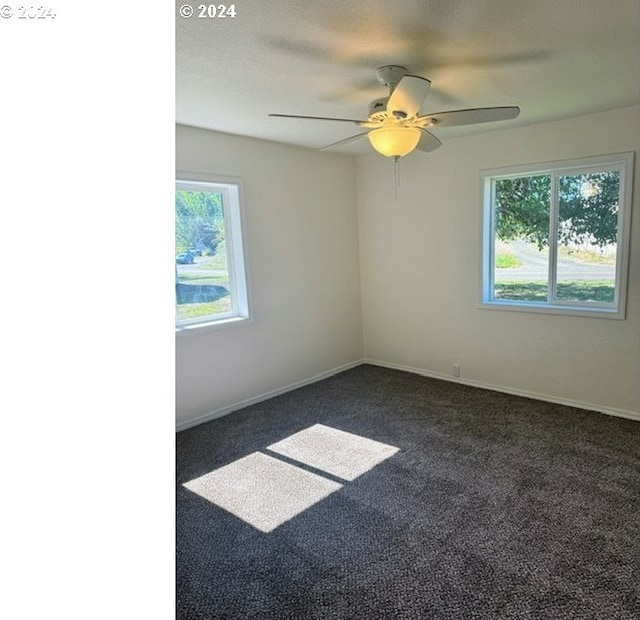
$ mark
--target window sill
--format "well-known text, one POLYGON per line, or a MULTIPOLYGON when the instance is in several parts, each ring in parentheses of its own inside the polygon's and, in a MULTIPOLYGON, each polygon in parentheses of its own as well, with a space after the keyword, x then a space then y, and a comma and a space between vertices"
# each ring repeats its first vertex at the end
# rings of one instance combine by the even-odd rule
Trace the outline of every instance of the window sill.
POLYGON ((482 301, 478 308, 488 310, 504 310, 509 311, 573 316, 595 318, 625 320, 625 312, 615 308, 597 307, 590 308, 582 306, 542 304, 538 303, 515 302, 506 300, 504 301, 482 301))
POLYGON ((191 334, 200 334, 204 332, 213 331, 244 323, 245 323, 251 320, 247 317, 237 316, 223 319, 215 320, 208 322, 176 326, 175 330, 177 338, 191 334))

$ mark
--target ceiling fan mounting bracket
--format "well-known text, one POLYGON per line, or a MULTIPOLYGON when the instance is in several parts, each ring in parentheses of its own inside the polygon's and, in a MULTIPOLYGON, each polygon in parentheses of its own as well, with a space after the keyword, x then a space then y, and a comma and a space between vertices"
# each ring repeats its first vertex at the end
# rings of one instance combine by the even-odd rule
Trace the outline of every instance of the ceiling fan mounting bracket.
POLYGON ((375 73, 379 83, 389 88, 389 93, 391 94, 401 80, 407 73, 407 69, 404 67, 396 65, 386 65, 376 69, 375 73))

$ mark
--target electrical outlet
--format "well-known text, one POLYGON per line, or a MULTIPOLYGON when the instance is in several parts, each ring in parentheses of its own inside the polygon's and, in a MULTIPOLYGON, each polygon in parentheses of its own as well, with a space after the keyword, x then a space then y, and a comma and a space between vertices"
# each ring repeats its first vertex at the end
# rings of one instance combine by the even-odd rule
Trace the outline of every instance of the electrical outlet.
POLYGON ((456 363, 454 364, 453 365, 453 376, 456 377, 460 377, 461 372, 461 368, 460 364, 456 363))

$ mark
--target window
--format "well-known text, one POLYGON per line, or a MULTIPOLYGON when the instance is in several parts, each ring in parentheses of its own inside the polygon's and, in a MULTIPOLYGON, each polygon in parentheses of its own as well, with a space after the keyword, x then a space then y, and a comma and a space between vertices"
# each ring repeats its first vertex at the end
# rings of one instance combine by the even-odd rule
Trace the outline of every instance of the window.
POLYGON ((484 204, 482 302, 484 306, 508 309, 624 318, 627 268, 633 152, 592 158, 488 171, 482 174, 484 204))
POLYGON ((248 307, 241 234, 240 189, 238 184, 189 179, 179 179, 176 184, 175 211, 175 252, 176 326, 181 329, 230 321, 248 317, 248 307))

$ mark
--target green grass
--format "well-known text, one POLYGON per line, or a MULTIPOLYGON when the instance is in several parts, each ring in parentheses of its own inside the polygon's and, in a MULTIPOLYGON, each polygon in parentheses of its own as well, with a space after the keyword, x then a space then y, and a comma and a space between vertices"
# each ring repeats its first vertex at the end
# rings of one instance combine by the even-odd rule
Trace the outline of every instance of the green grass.
MULTIPOLYGON (((220 270, 226 272, 220 275, 196 274, 180 270, 178 278, 179 283, 189 285, 219 285, 229 288, 229 276, 227 270, 226 252, 224 244, 220 244, 215 255, 203 257, 197 260, 197 268, 207 270, 220 270)), ((186 303, 178 303, 177 308, 178 320, 184 320, 218 315, 231 312, 231 296, 227 293, 225 296, 210 302, 186 303)))
POLYGON ((523 262, 518 257, 511 253, 507 252, 500 252, 496 254, 495 261, 495 268, 516 268, 522 266, 523 262))
POLYGON ((228 275, 207 275, 184 273, 179 273, 179 277, 178 281, 182 283, 215 284, 227 286, 229 281, 228 275))
POLYGON ((207 260, 199 264, 199 268, 200 267, 207 269, 220 270, 224 270, 226 271, 228 267, 227 262, 226 251, 226 247, 225 243, 220 243, 217 248, 215 253, 213 256, 207 257, 207 260))
POLYGON ((231 309, 231 299, 229 295, 212 302, 188 304, 181 304, 177 306, 178 312, 178 318, 182 320, 187 319, 197 318, 205 316, 221 314, 229 312, 231 309))
MULTIPOLYGON (((557 298, 564 301, 597 302, 612 302, 614 298, 615 286, 613 281, 607 280, 599 281, 583 281, 561 282, 557 284, 557 298)), ((546 282, 540 281, 532 282, 507 281, 495 283, 495 298, 506 300, 540 302, 547 302, 548 287, 546 282)))
POLYGON ((613 252, 606 254, 602 254, 596 251, 582 248, 569 248, 562 245, 559 250, 560 256, 562 256, 576 261, 582 263, 612 265, 616 263, 616 254, 613 252))

